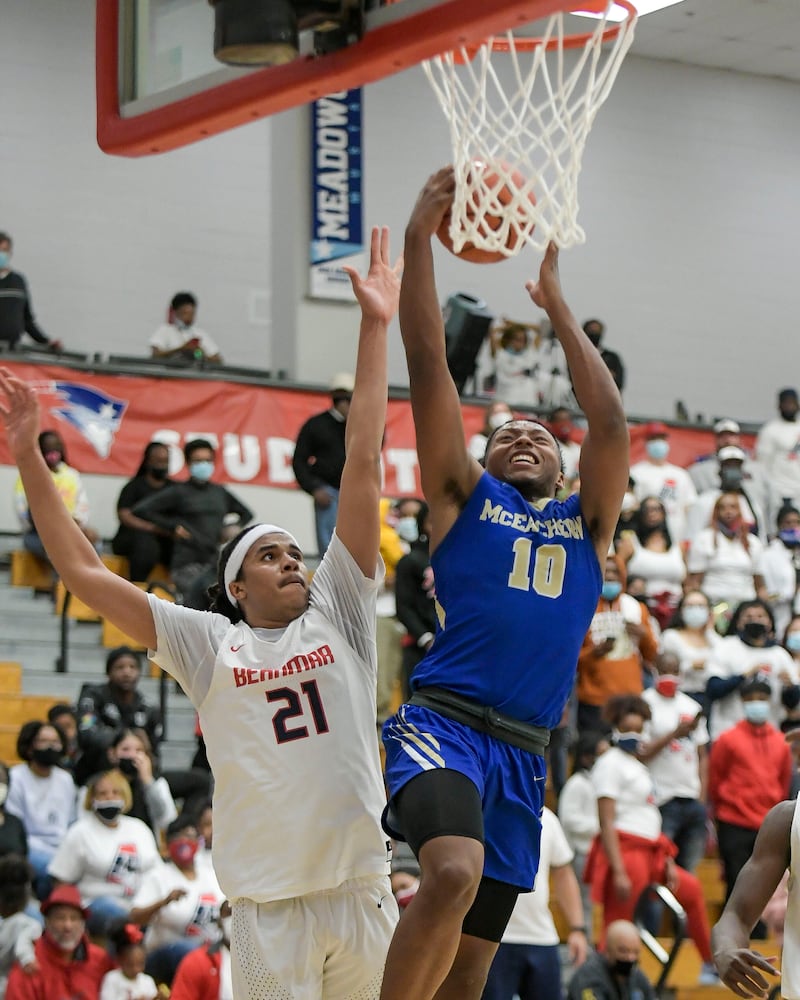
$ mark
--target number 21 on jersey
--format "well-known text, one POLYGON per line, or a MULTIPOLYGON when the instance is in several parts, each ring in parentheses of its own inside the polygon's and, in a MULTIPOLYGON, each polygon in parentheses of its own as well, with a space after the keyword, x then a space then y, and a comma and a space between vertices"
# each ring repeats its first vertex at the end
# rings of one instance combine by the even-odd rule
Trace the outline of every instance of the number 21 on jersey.
POLYGON ((547 598, 557 598, 562 594, 566 565, 566 552, 563 546, 558 544, 546 544, 536 547, 531 575, 531 555, 533 544, 532 539, 521 537, 513 542, 514 561, 508 580, 508 587, 526 592, 532 589, 536 593, 547 598))

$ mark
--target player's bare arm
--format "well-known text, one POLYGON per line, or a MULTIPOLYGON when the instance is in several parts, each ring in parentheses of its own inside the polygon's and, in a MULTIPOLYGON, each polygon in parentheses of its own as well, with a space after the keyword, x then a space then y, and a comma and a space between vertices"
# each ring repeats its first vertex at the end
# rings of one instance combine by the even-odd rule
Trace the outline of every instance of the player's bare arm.
POLYGON ((33 520, 50 559, 66 588, 137 641, 153 649, 156 643, 155 627, 146 594, 105 567, 89 541, 70 515, 61 499, 37 443, 40 422, 38 402, 35 389, 13 376, 7 368, 0 371, 0 412, 9 448, 18 467, 33 520))
POLYGON ((776 805, 768 814, 756 838, 753 853, 739 875, 720 919, 712 932, 712 945, 715 963, 722 981, 739 997, 764 997, 771 985, 762 974, 779 975, 769 959, 749 947, 750 933, 782 878, 790 862, 789 844, 795 801, 788 801, 776 805))
POLYGON ((353 556, 365 576, 374 577, 379 549, 380 454, 386 418, 388 387, 387 364, 387 332, 389 324, 397 311, 403 258, 391 265, 388 228, 374 227, 371 236, 370 267, 366 277, 362 277, 353 268, 346 268, 361 309, 361 320, 353 394, 346 427, 346 459, 342 474, 337 521, 337 534, 353 556))
POLYGON ((629 435, 621 396, 605 363, 579 326, 563 297, 558 268, 558 248, 550 242, 541 266, 538 282, 530 281, 526 287, 534 303, 546 311, 564 351, 572 377, 576 398, 587 419, 588 430, 582 446, 580 460, 581 506, 599 558, 602 566, 617 523, 622 499, 627 486, 629 463, 629 435))
POLYGON ((420 193, 407 227, 405 237, 405 270, 401 287, 399 308, 401 332, 409 371, 411 402, 416 433, 422 488, 430 507, 433 526, 430 550, 435 549, 454 522, 482 474, 481 466, 469 455, 466 447, 459 397, 447 366, 443 323, 435 282, 431 239, 451 206, 455 188, 453 169, 448 166, 431 176, 420 193))

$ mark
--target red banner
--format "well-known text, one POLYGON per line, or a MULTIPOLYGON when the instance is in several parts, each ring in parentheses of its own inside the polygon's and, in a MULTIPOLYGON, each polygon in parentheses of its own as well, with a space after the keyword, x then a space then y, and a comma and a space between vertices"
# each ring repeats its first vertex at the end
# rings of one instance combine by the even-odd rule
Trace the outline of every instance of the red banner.
MULTIPOLYGON (((60 366, 8 363, 13 374, 34 384, 41 395, 42 429, 56 428, 66 443, 69 462, 82 472, 131 477, 139 466, 145 445, 155 437, 171 446, 171 474, 178 474, 183 465, 182 445, 196 436, 209 439, 219 450, 215 481, 297 489, 291 466, 294 442, 304 421, 329 405, 327 394, 206 379, 177 379, 84 372, 60 366)), ((414 431, 408 400, 389 400, 383 456, 387 496, 420 495, 414 431)), ((670 428, 671 460, 684 466, 714 449, 713 433, 686 428, 670 428)), ((483 422, 483 408, 475 405, 462 406, 466 437, 478 432, 483 422)), ((642 427, 632 427, 632 463, 645 455, 642 427)), ((0 464, 13 465, 5 439, 0 435, 0 464)))

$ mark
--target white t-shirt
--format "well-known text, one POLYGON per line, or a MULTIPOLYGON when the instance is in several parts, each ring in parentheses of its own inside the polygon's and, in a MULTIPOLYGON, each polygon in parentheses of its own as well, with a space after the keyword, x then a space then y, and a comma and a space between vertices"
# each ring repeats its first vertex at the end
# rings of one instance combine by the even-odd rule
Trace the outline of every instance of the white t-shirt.
MULTIPOLYGON (((681 739, 674 739, 658 754, 647 763, 656 788, 656 801, 659 806, 674 798, 699 799, 701 788, 699 769, 698 747, 708 745, 709 737, 705 721, 702 717, 693 732, 681 739)), ((696 701, 679 690, 672 699, 661 695, 654 688, 645 690, 642 696, 651 708, 652 717, 644 726, 644 736, 647 741, 652 742, 675 730, 681 720, 699 716, 702 710, 696 701)))
POLYGON ((523 405, 536 406, 539 402, 537 375, 538 354, 530 345, 517 354, 502 348, 497 349, 494 361, 496 380, 495 394, 497 399, 512 405, 523 405))
POLYGON ((783 498, 788 497, 796 501, 800 496, 800 421, 787 421, 777 417, 761 426, 756 442, 756 457, 763 467, 774 512, 777 512, 783 498))
POLYGON ((678 597, 682 594, 682 585, 686 575, 686 565, 679 545, 673 544, 667 551, 661 552, 643 547, 636 536, 632 533, 631 538, 633 552, 627 566, 627 576, 641 576, 645 582, 645 594, 649 596, 665 593, 670 593, 678 597))
POLYGON ((228 948, 222 948, 220 953, 221 961, 219 979, 219 1000, 234 1000, 232 980, 231 958, 228 948))
MULTIPOLYGON (((799 678, 797 666, 789 653, 780 646, 756 647, 747 646, 738 636, 728 636, 723 639, 709 662, 708 673, 710 677, 728 678, 745 674, 758 665, 758 673, 768 675, 772 691, 770 721, 778 729, 784 712, 781 702, 783 685, 779 677, 785 673, 790 683, 797 684, 799 678)), ((727 695, 710 703, 709 727, 712 739, 717 739, 721 733, 732 727, 744 717, 739 693, 737 689, 727 695)))
POLYGON ((608 797, 615 801, 615 829, 651 840, 657 839, 661 832, 662 821, 656 802, 654 783, 648 767, 633 756, 613 746, 598 758, 591 772, 591 778, 598 799, 608 797))
POLYGON ((775 619, 776 636, 782 636, 792 616, 800 610, 800 590, 798 590, 798 568, 800 568, 800 550, 787 548, 781 540, 776 538, 766 546, 761 561, 761 569, 775 619))
POLYGON ((179 348, 188 341, 194 338, 199 340, 201 350, 207 356, 213 357, 219 353, 219 348, 210 336, 203 330, 195 326, 180 328, 173 324, 164 324, 157 329, 151 337, 149 342, 150 346, 163 351, 170 351, 179 348))
POLYGON ((558 945, 559 938, 549 906, 549 884, 550 868, 567 866, 573 859, 573 853, 557 818, 546 806, 542 814, 542 829, 539 865, 533 891, 519 894, 510 919, 502 938, 503 943, 551 946, 558 945))
POLYGON ((5 805, 6 810, 20 819, 25 826, 29 849, 53 852, 59 847, 69 827, 75 820, 75 787, 72 777, 61 768, 53 767, 47 777, 37 776, 25 762, 11 767, 8 796, 5 805))
POLYGON ((597 804, 597 797, 589 773, 585 771, 577 771, 564 784, 558 802, 558 816, 569 844, 576 853, 588 854, 593 839, 600 831, 597 804))
POLYGON ((672 653, 679 658, 680 666, 681 690, 688 692, 704 692, 708 678, 708 664, 712 655, 722 641, 722 637, 712 629, 705 630, 706 646, 695 646, 686 641, 680 629, 672 628, 662 632, 659 651, 672 653), (694 665, 702 662, 702 666, 694 665))
POLYGON ((139 973, 134 980, 127 978, 119 968, 106 973, 103 979, 100 992, 100 1000, 156 1000, 158 993, 156 985, 152 977, 143 973, 139 973))
POLYGON ((228 899, 247 898, 262 903, 335 887, 349 878, 388 874, 388 841, 379 824, 385 798, 375 727, 377 660, 375 638, 375 601, 385 573, 381 562, 373 580, 365 577, 336 533, 312 581, 309 609, 283 630, 252 629, 244 623, 233 625, 222 615, 196 611, 150 596, 159 649, 150 657, 177 679, 197 709, 215 779, 213 861, 220 884, 228 899))
POLYGON ((720 532, 710 528, 705 528, 697 534, 692 541, 687 561, 689 573, 704 573, 702 589, 712 604, 725 600, 732 605, 755 598, 754 574, 761 574, 761 563, 763 552, 763 544, 756 536, 750 535, 748 539, 749 553, 739 538, 730 539, 720 532))
MULTIPOLYGON (((619 597, 617 609, 609 606, 608 610, 597 611, 593 617, 590 627, 591 638, 595 644, 599 644, 610 638, 615 640, 614 645, 604 658, 610 660, 629 659, 638 652, 638 643, 634 643, 626 629, 626 623, 642 625, 645 618, 645 610, 642 604, 629 594, 623 592, 619 597)), ((645 626, 650 623, 646 621, 645 626)))
POLYGON ((48 868, 49 874, 60 881, 77 884, 85 906, 100 897, 118 898, 129 906, 138 889, 143 875, 162 863, 153 834, 145 823, 133 817, 121 816, 116 827, 106 825, 92 813, 87 813, 70 828, 48 868))
POLYGON ((630 468, 630 475, 634 482, 636 496, 641 501, 650 496, 656 497, 661 500, 667 513, 667 522, 673 542, 680 543, 686 536, 686 518, 689 506, 696 500, 697 492, 689 474, 682 467, 666 462, 660 465, 644 459, 630 468))
POLYGON ((151 918, 145 940, 146 947, 150 950, 187 938, 214 941, 218 936, 218 920, 220 907, 225 899, 212 868, 205 864, 196 864, 196 879, 188 879, 172 862, 157 865, 143 877, 138 890, 131 904, 132 909, 148 907, 164 898, 174 889, 183 889, 186 895, 162 908, 151 918))

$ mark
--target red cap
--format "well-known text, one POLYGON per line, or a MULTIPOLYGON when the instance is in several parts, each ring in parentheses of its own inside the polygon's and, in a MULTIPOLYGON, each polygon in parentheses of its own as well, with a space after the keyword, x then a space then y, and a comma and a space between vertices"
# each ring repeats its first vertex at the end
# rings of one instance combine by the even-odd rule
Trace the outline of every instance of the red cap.
POLYGON ((644 430, 647 438, 661 437, 665 437, 669 435, 669 428, 664 423, 658 422, 651 422, 646 424, 644 430))
POLYGON ((49 910, 54 906, 63 905, 70 906, 77 909, 86 920, 89 912, 83 907, 80 894, 76 886, 67 884, 53 889, 47 898, 42 901, 40 908, 42 914, 46 915, 49 910))

